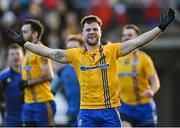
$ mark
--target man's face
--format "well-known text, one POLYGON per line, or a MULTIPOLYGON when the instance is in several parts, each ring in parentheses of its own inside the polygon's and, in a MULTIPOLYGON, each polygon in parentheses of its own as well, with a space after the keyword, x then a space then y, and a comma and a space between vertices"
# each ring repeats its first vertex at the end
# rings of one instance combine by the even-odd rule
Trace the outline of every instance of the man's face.
POLYGON ((133 39, 137 37, 138 37, 138 35, 134 29, 124 29, 122 33, 122 40, 123 42, 128 40, 133 39))
POLYGON ((20 48, 16 49, 9 49, 8 54, 8 61, 10 65, 11 66, 21 66, 23 57, 23 53, 22 49, 18 49, 20 48))
POLYGON ((86 43, 91 46, 93 46, 97 45, 100 39, 102 34, 101 35, 101 30, 99 25, 97 24, 99 23, 93 22, 89 24, 87 23, 85 23, 82 31, 82 34, 84 38, 86 43))
POLYGON ((72 40, 66 42, 66 47, 67 49, 74 48, 80 48, 81 46, 79 42, 74 40, 70 41, 72 40))
POLYGON ((31 25, 29 24, 24 24, 21 29, 23 36, 25 41, 32 41, 32 36, 33 32, 31 28, 31 25))

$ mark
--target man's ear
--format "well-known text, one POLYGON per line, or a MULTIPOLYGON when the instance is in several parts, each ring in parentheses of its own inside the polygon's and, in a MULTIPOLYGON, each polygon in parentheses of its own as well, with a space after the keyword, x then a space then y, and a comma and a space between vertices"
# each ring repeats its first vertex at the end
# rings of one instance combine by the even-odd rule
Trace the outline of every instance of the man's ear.
POLYGON ((33 32, 32 36, 34 37, 32 38, 38 39, 38 32, 33 32))

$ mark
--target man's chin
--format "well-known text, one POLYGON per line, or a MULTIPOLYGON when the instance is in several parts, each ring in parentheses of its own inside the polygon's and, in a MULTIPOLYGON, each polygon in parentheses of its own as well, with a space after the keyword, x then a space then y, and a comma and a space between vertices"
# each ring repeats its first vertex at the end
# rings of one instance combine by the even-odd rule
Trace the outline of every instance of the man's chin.
POLYGON ((96 46, 97 44, 97 42, 88 42, 88 45, 92 46, 96 46))
POLYGON ((93 46, 97 45, 98 41, 92 41, 88 40, 87 43, 88 45, 93 46))

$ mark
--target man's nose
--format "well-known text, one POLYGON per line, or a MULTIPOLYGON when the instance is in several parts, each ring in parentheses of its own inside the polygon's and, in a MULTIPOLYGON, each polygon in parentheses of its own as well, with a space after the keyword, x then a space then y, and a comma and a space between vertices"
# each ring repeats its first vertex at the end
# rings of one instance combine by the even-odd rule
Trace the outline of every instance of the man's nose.
POLYGON ((93 34, 95 32, 92 30, 88 33, 93 34))

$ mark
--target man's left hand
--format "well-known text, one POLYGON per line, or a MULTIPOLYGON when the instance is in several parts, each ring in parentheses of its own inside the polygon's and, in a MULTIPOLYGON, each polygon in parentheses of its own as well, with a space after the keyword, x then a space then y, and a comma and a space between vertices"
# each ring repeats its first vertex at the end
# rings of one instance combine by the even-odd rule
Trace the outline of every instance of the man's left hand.
POLYGON ((142 95, 142 96, 147 97, 153 97, 154 95, 154 91, 152 89, 148 89, 144 91, 142 95))

